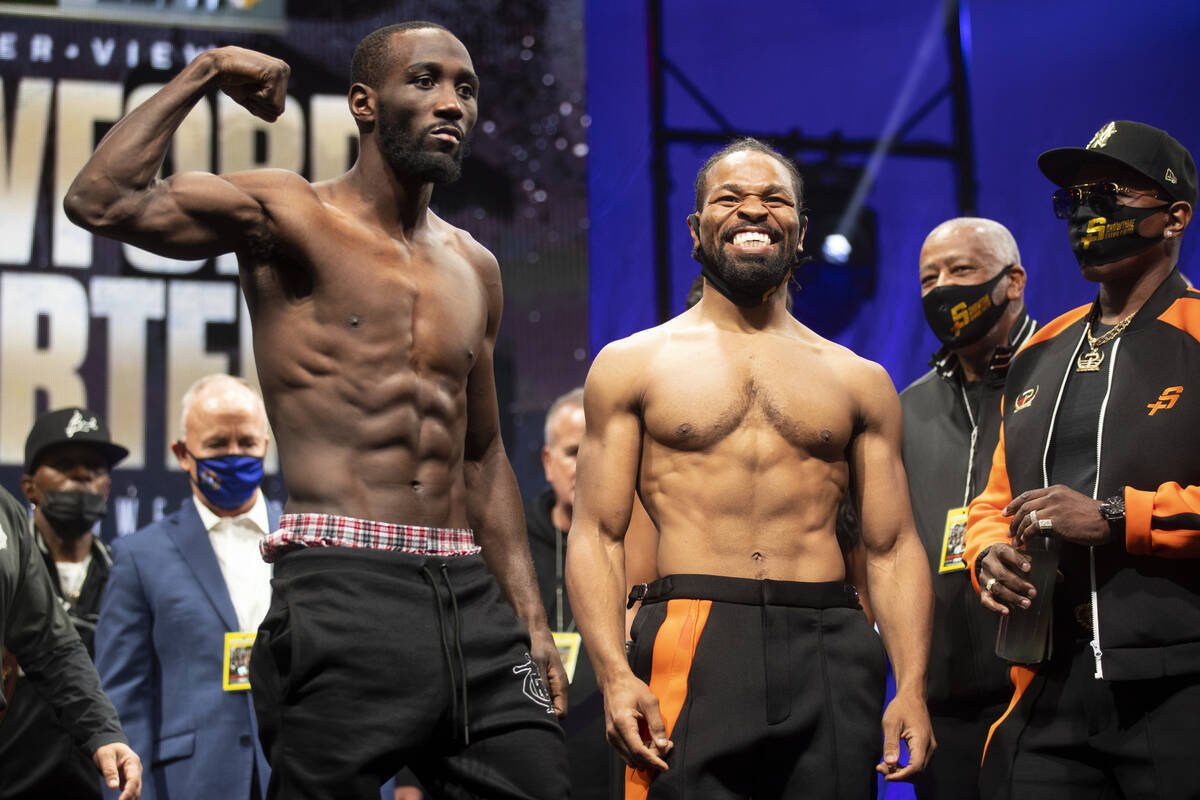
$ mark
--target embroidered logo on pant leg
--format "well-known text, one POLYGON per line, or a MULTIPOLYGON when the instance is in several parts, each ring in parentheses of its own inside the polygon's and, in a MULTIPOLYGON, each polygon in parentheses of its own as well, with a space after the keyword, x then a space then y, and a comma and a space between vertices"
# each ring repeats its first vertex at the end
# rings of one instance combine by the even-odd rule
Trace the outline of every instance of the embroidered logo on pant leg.
POLYGON ((534 663, 530 654, 527 651, 524 655, 524 662, 512 668, 513 673, 522 676, 522 691, 524 695, 546 710, 550 714, 554 713, 553 706, 548 688, 541 677, 536 664, 534 663))

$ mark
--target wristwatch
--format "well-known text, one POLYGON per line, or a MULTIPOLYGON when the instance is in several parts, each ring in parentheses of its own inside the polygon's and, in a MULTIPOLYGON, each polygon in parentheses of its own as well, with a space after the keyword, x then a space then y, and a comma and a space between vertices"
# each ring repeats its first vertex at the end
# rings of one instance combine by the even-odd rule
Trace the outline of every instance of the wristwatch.
POLYGON ((1107 522, 1114 536, 1124 536, 1125 518, 1125 504, 1123 494, 1117 494, 1102 501, 1099 507, 1100 516, 1107 522))

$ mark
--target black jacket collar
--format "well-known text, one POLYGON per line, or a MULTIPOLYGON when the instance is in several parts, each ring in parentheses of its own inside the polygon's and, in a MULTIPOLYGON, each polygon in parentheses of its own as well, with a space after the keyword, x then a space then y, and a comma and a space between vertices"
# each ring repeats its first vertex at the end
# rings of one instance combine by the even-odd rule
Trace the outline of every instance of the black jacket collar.
MULTIPOLYGON (((986 379, 988 384, 994 386, 1002 386, 1012 357, 1022 344, 1031 336, 1038 326, 1037 322, 1029 316, 1024 308, 1009 330, 1008 344, 996 348, 989 362, 986 379)), ((931 356, 929 364, 942 379, 954 380, 960 371, 959 358, 948 347, 944 346, 931 356)))

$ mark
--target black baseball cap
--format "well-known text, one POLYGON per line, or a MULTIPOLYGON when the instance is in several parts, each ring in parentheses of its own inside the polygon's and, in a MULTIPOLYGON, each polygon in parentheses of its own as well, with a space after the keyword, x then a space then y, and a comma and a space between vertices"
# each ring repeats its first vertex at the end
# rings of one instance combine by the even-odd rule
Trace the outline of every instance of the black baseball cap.
POLYGON ((128 449, 113 443, 106 425, 95 413, 81 407, 69 407, 46 412, 37 418, 26 440, 24 470, 25 474, 31 475, 35 472, 41 456, 50 448, 60 445, 84 445, 93 447, 103 454, 111 468, 129 454, 128 449))
POLYGON ((1037 163, 1044 175, 1059 187, 1072 185, 1079 169, 1086 164, 1122 164, 1136 171, 1162 187, 1173 201, 1187 201, 1195 209, 1197 205, 1197 171, 1191 155, 1182 145, 1163 130, 1139 122, 1120 120, 1107 123, 1092 138, 1086 148, 1067 147, 1048 150, 1039 156, 1037 163))

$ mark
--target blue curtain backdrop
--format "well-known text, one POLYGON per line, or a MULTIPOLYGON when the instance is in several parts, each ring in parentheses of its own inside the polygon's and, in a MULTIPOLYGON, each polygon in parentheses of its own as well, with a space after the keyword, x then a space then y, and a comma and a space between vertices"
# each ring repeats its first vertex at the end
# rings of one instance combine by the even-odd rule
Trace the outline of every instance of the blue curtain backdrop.
MULTIPOLYGON (((1104 122, 1125 117, 1164 127, 1195 153, 1200 153, 1200 113, 1196 108, 1194 45, 1200 32, 1200 4, 1187 0, 1164 0, 1151 6, 1091 0, 964 0, 980 214, 999 220, 1013 231, 1030 277, 1026 301, 1040 322, 1092 298, 1095 289, 1081 278, 1067 244, 1065 224, 1051 216, 1049 183, 1035 167, 1036 155, 1054 146, 1084 145, 1104 122)), ((763 1, 746 7, 706 0, 663 0, 663 54, 740 130, 785 132, 794 128, 809 136, 875 137, 882 132, 940 2, 895 3, 872 0, 763 1)), ((590 343, 593 354, 609 342, 656 323, 651 181, 651 131, 646 3, 642 0, 588 3, 586 27, 589 107, 590 343)), ((919 246, 932 226, 957 214, 953 166, 946 160, 893 156, 885 160, 866 202, 878 218, 878 274, 874 294, 849 309, 850 320, 836 339, 885 366, 899 390, 923 373, 936 343, 921 314, 916 276, 919 246)), ((717 146, 670 146, 671 294, 674 312, 681 311, 687 287, 696 273, 684 220, 693 203, 692 182, 699 165, 717 146)), ((665 79, 666 119, 669 126, 720 130, 700 105, 670 75, 665 79)), ((937 38, 906 112, 911 111, 947 82, 950 70, 943 40, 937 38)), ((944 102, 911 133, 909 138, 951 141, 951 115, 944 102)), ((1180 266, 1186 274, 1198 268, 1194 231, 1186 237, 1180 266)), ((819 208, 823 197, 811 193, 807 204, 819 208)))

